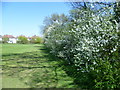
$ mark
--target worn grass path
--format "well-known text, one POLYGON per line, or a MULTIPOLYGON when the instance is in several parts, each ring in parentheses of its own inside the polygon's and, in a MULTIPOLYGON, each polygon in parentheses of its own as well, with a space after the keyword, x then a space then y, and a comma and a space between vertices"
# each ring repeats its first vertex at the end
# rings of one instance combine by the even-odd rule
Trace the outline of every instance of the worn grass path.
POLYGON ((52 88, 50 87, 59 88, 72 88, 77 86, 73 84, 73 79, 68 76, 65 72, 62 67, 62 61, 59 61, 61 60, 57 58, 48 53, 48 52, 42 44, 41 45, 37 45, 31 44, 27 45, 13 44, 3 44, 2 48, 3 50, 2 59, 2 63, 0 63, 0 64, 2 67, 2 72, 3 76, 2 81, 2 88, 52 88))

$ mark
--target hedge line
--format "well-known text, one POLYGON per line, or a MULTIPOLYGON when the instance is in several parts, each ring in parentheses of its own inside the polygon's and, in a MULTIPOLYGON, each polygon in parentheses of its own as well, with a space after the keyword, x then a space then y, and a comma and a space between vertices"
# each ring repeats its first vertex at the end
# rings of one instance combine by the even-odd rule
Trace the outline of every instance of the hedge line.
MULTIPOLYGON (((92 10, 88 10, 80 9, 82 10, 76 9, 72 11, 71 12, 69 17, 68 15, 68 21, 67 19, 65 23, 60 21, 62 19, 64 18, 60 17, 60 20, 57 19, 55 20, 58 22, 55 22, 49 25, 46 25, 44 29, 45 39, 44 37, 45 43, 45 45, 52 51, 50 52, 57 56, 64 58, 64 60, 68 61, 69 66, 74 66, 75 70, 72 71, 72 76, 74 76, 75 80, 76 83, 82 88, 88 88, 90 89, 95 88, 99 88, 103 89, 104 88, 108 89, 113 88, 120 88, 120 74, 119 76, 120 70, 120 30, 118 26, 118 24, 115 19, 113 24, 110 20, 113 16, 109 14, 108 16, 106 15, 96 15, 92 10)), ((53 16, 49 17, 52 18, 52 17, 53 16)))

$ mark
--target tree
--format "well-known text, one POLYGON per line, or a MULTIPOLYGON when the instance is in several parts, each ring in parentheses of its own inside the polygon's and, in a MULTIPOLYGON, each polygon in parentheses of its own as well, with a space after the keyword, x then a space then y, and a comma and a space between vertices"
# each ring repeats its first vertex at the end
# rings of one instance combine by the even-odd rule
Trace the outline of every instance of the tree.
POLYGON ((120 20, 120 2, 116 2, 114 8, 114 14, 115 12, 114 17, 115 19, 119 24, 120 20))
POLYGON ((38 36, 32 36, 30 40, 30 43, 37 44, 43 43, 42 42, 42 38, 38 36))
POLYGON ((28 38, 24 36, 20 35, 22 36, 18 36, 18 40, 17 43, 23 44, 27 44, 28 42, 28 38))
POLYGON ((120 20, 120 1, 116 1, 118 0, 111 2, 86 2, 83 0, 83 2, 77 1, 77 2, 74 0, 69 0, 71 1, 70 4, 73 8, 80 9, 85 8, 83 9, 87 9, 88 8, 93 10, 96 11, 96 14, 100 14, 101 13, 102 14, 106 12, 108 12, 107 8, 109 7, 112 9, 109 9, 109 14, 110 13, 112 13, 114 16, 115 17, 111 20, 114 20, 115 19, 119 24, 120 20), (113 8, 113 12, 112 10, 113 8))
POLYGON ((42 43, 42 38, 40 37, 36 37, 36 39, 35 43, 38 44, 42 43))
POLYGON ((8 37, 3 37, 2 39, 2 43, 8 43, 9 39, 8 37))
POLYGON ((74 73, 69 70, 71 74, 74 78, 76 83, 82 88, 87 89, 101 88, 102 89, 119 88, 120 84, 119 82, 120 78, 118 74, 119 73, 119 69, 120 62, 119 64, 120 57, 118 52, 119 48, 119 37, 118 33, 119 29, 117 27, 117 23, 115 23, 115 24, 110 21, 111 17, 113 20, 113 14, 109 13, 110 7, 106 7, 106 9, 104 9, 106 13, 101 13, 95 11, 98 11, 90 8, 77 8, 71 11, 70 15, 68 19, 68 22, 64 23, 59 23, 55 22, 48 26, 47 26, 46 30, 45 39, 45 44, 50 50, 50 52, 59 57, 65 58, 62 60, 67 60, 69 65, 70 66, 75 68, 74 73))
POLYGON ((66 15, 62 14, 58 15, 60 14, 52 14, 51 17, 46 17, 43 22, 44 22, 44 27, 43 32, 45 35, 47 31, 48 32, 50 26, 54 25, 55 24, 63 24, 64 22, 64 24, 68 21, 68 17, 66 15))

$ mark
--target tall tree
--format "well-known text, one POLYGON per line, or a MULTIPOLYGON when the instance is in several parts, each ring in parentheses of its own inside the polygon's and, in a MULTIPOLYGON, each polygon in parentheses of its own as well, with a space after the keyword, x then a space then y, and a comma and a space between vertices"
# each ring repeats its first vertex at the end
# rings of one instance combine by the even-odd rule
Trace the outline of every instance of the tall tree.
POLYGON ((64 24, 68 21, 68 17, 64 14, 58 15, 60 14, 52 14, 51 17, 46 17, 44 20, 44 26, 43 33, 45 34, 49 29, 49 27, 55 24, 64 24))
POLYGON ((98 14, 102 13, 100 14, 105 13, 106 10, 108 13, 107 8, 110 7, 112 8, 108 10, 110 11, 109 12, 113 14, 114 16, 113 20, 114 18, 119 24, 120 20, 120 1, 115 0, 114 2, 85 2, 85 0, 82 1, 84 2, 77 1, 77 2, 74 0, 70 0, 71 2, 70 3, 73 8, 82 9, 82 8, 87 9, 87 8, 92 9, 96 11, 96 15, 98 12, 98 14))
POLYGON ((115 17, 114 17, 119 24, 120 20, 120 2, 116 2, 114 8, 115 17))
POLYGON ((27 37, 20 35, 22 36, 18 36, 18 40, 17 43, 23 44, 27 44, 28 42, 28 41, 27 37))

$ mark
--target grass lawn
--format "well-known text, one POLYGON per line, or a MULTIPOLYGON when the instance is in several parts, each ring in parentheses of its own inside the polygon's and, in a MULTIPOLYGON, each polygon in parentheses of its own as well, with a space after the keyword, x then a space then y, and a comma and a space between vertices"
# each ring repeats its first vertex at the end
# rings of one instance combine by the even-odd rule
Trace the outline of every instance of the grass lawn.
POLYGON ((2 54, 4 55, 4 54, 11 54, 11 53, 15 53, 16 54, 16 53, 32 52, 32 51, 38 51, 38 48, 40 45, 37 45, 37 44, 2 44, 2 54), (38 47, 37 46, 38 46, 38 47))
POLYGON ((2 64, 2 74, 3 72, 2 79, 2 88, 29 88, 51 88, 52 87, 57 88, 72 88, 77 86, 73 84, 73 79, 66 74, 61 65, 62 61, 59 61, 61 60, 57 58, 48 53, 49 52, 45 49, 44 45, 40 44, 3 44, 2 47, 2 61, 0 64, 1 66, 2 64))

